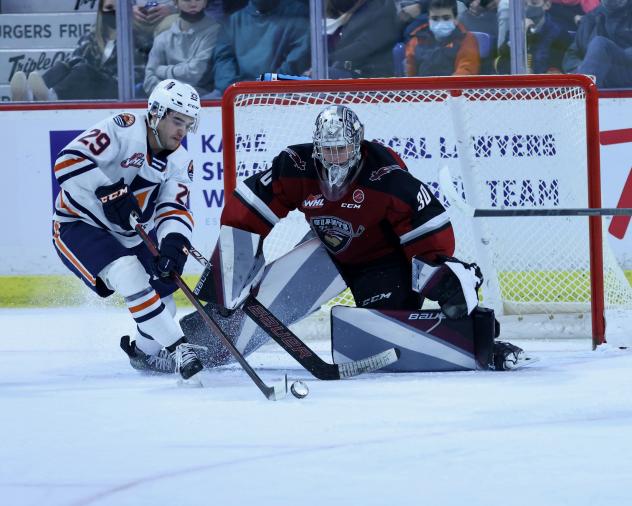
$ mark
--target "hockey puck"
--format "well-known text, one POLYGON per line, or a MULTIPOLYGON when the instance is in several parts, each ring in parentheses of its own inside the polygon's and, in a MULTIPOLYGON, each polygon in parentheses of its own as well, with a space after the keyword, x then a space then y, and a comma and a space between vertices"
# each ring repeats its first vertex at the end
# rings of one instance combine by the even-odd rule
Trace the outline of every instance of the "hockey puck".
POLYGON ((300 399, 304 398, 309 394, 309 390, 305 382, 298 380, 293 382, 290 388, 290 390, 294 397, 300 399))

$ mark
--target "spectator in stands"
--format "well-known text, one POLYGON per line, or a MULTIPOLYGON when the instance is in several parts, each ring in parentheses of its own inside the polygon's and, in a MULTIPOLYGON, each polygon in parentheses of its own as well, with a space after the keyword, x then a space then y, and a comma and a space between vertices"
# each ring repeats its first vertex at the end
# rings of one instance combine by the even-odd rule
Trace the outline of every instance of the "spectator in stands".
POLYGON ((211 17, 206 15, 205 10, 208 0, 174 0, 179 12, 179 18, 172 24, 170 28, 156 36, 147 63, 144 82, 144 90, 148 96, 157 83, 165 79, 174 78, 196 88, 200 96, 210 93, 213 89, 213 85, 202 81, 214 48, 216 44, 220 26, 211 17))
MULTIPOLYGON (((568 32, 559 25, 548 13, 551 6, 551 0, 525 0, 525 24, 527 59, 527 72, 540 74, 549 73, 561 73, 562 63, 565 52, 573 40, 568 32)), ((511 73, 510 58, 510 44, 507 40, 499 49, 499 55, 496 61, 496 72, 503 74, 511 73)))
POLYGON ((152 47, 155 36, 169 28, 172 24, 175 18, 177 11, 173 0, 135 0, 132 7, 134 20, 134 30, 137 44, 140 51, 147 55, 152 47))
POLYGON ((576 31, 579 23, 583 15, 595 9, 600 4, 600 0, 552 0, 552 5, 549 14, 551 18, 559 24, 561 28, 567 31, 576 31))
POLYGON ((566 52, 563 63, 563 72, 595 75, 598 87, 609 88, 627 87, 632 86, 632 0, 602 0, 601 6, 585 15, 578 27, 575 39, 566 52))
POLYGON ((499 0, 460 0, 468 8, 458 16, 458 21, 464 25, 467 30, 477 32, 483 32, 488 33, 495 43, 498 39, 498 8, 499 0))
POLYGON ((271 72, 298 75, 302 73, 309 67, 310 55, 310 32, 309 19, 305 16, 296 14, 298 2, 286 0, 249 0, 248 5, 230 15, 222 28, 213 58, 210 63, 213 72, 216 90, 207 98, 216 98, 229 85, 237 81, 254 80, 262 73, 271 72))
POLYGON ((404 27, 423 14, 427 14, 429 0, 394 0, 398 19, 403 28, 404 27))
MULTIPOLYGON (((551 6, 547 13, 547 17, 557 24, 563 31, 572 32, 568 35, 572 35, 577 29, 579 22, 584 14, 591 11, 599 5, 599 0, 551 0, 551 6)), ((498 48, 500 48, 509 41, 509 0, 500 0, 498 6, 498 48)))
MULTIPOLYGON (((80 39, 77 47, 68 60, 58 62, 42 74, 36 71, 31 72, 27 79, 24 72, 16 72, 11 81, 12 100, 20 101, 29 100, 49 101, 53 100, 102 99, 116 99, 118 95, 116 34, 116 0, 99 0, 96 22, 92 30, 80 39)), ((141 83, 144 70, 143 54, 135 52, 135 79, 141 83)))
POLYGON ((428 22, 419 26, 412 31, 410 40, 406 43, 406 76, 415 76, 474 75, 479 73, 480 65, 479 50, 477 40, 462 24, 457 22, 457 7, 456 0, 431 0, 429 5, 428 22))
POLYGON ((400 38, 400 29, 393 0, 328 0, 326 8, 328 41, 329 78, 370 77, 389 77, 393 75, 392 48, 400 38))

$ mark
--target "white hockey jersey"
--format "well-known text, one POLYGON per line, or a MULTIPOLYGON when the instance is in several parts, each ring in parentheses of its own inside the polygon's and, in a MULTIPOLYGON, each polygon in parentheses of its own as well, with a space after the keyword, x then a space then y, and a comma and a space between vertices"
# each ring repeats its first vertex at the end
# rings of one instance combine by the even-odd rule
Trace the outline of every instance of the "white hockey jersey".
POLYGON ((177 232, 190 239, 194 224, 189 204, 190 185, 193 177, 193 163, 185 148, 181 146, 172 152, 164 151, 158 156, 152 154, 147 141, 147 125, 143 114, 121 113, 103 120, 81 134, 68 144, 58 155, 53 171, 61 189, 56 201, 54 219, 63 222, 79 220, 109 231, 124 247, 134 247, 142 241, 134 231, 126 231, 107 220, 95 191, 98 187, 115 183, 122 178, 136 198, 142 211, 141 221, 148 224, 149 229, 155 227, 159 243, 168 233, 177 232))

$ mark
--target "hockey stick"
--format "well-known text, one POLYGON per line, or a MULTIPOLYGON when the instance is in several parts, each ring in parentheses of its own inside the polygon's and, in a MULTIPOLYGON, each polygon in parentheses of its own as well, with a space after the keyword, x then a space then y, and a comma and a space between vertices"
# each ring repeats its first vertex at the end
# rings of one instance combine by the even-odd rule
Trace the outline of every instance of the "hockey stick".
MULTIPOLYGON (((317 379, 324 380, 337 380, 352 377, 368 372, 372 372, 387 366, 399 360, 400 353, 398 349, 392 348, 366 358, 342 364, 331 364, 323 360, 277 318, 261 303, 251 293, 245 300, 242 306, 244 312, 291 356, 317 379)), ((188 253, 206 268, 209 267, 209 261, 195 248, 191 247, 188 253)))
POLYGON ((632 208, 580 208, 536 209, 478 209, 466 203, 456 190, 454 186, 451 174, 447 166, 443 166, 439 172, 439 184, 442 191, 448 200, 462 211, 467 217, 498 217, 521 216, 612 216, 621 215, 628 216, 632 215, 632 208))
MULTIPOLYGON (((204 308, 188 286, 176 272, 172 272, 175 283, 182 291, 192 304, 210 330, 220 338, 224 344, 250 377, 267 399, 275 401, 285 397, 287 394, 287 377, 285 383, 285 388, 276 386, 274 387, 267 386, 254 370, 235 346, 226 336, 220 328, 204 310, 204 308)), ((139 222, 137 216, 131 215, 130 222, 149 250, 154 256, 158 256, 159 252, 152 240, 139 222)))

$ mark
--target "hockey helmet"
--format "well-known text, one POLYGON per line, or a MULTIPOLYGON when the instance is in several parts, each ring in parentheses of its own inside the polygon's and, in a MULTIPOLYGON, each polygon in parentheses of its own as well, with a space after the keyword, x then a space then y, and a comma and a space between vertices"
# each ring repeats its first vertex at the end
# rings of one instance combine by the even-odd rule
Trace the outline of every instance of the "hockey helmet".
POLYGON ((343 197, 347 192, 348 187, 355 178, 359 170, 361 155, 361 144, 364 138, 364 128, 357 116, 348 106, 334 105, 326 108, 316 117, 313 139, 313 157, 319 161, 317 168, 321 189, 328 200, 336 201, 343 197))
POLYGON ((188 132, 195 133, 197 129, 201 107, 199 96, 196 90, 191 86, 174 79, 168 79, 160 82, 155 86, 150 95, 148 101, 148 110, 151 128, 155 130, 158 123, 165 115, 169 111, 173 111, 181 113, 190 117, 194 120, 188 132))

